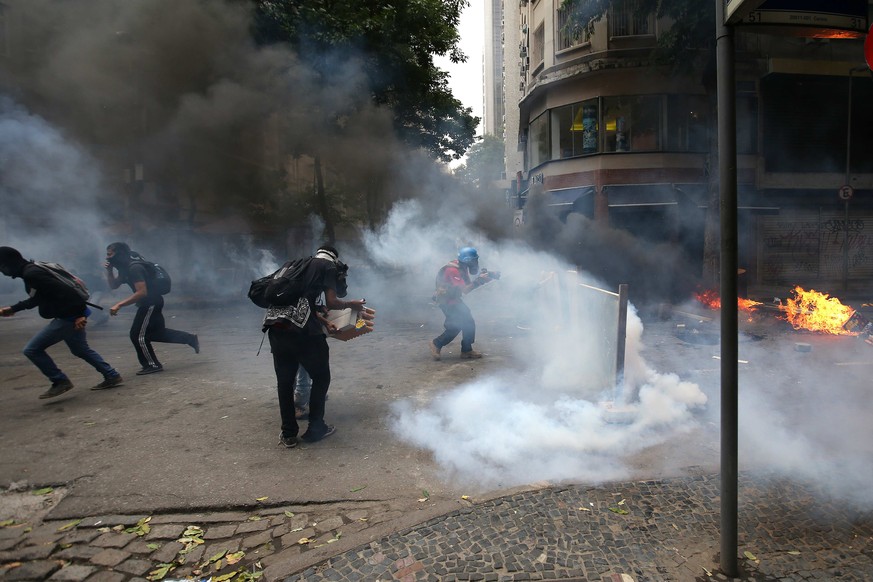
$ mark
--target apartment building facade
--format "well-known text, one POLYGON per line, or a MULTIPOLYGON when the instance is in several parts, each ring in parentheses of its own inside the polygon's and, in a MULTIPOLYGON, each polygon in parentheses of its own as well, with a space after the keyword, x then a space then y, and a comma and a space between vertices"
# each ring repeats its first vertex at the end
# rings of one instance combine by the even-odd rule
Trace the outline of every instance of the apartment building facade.
MULTIPOLYGON (((702 256, 705 213, 717 158, 714 131, 716 117, 714 87, 705 87, 700 66, 684 74, 653 63, 650 53, 671 23, 638 13, 634 0, 615 0, 606 15, 590 31, 571 32, 560 0, 511 0, 506 3, 506 174, 520 224, 528 197, 539 194, 562 218, 573 212, 633 233, 646 241, 678 243, 691 257, 702 256)), ((736 82, 740 261, 752 283, 760 286, 815 285, 832 289, 873 287, 873 156, 873 78, 864 65, 863 36, 818 30, 813 38, 801 30, 756 29, 750 26, 736 29, 736 82)), ((869 22, 872 3, 866 2, 864 20, 869 22)))

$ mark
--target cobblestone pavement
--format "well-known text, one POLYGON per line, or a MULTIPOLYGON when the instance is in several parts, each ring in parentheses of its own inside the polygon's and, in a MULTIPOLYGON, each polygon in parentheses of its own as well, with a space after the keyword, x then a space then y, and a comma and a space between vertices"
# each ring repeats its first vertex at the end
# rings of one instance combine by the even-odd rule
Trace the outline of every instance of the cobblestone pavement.
MULTIPOLYGON (((666 479, 625 482, 591 486, 563 486, 522 490, 492 499, 459 499, 455 505, 432 508, 418 515, 404 515, 388 502, 252 508, 187 514, 90 516, 80 520, 52 520, 3 524, 0 534, 2 580, 117 582, 152 580, 229 580, 346 581, 565 580, 619 582, 729 580, 719 572, 719 479, 713 475, 666 479)), ((773 581, 837 580, 859 582, 873 580, 873 514, 856 514, 796 483, 742 475, 740 481, 738 555, 742 580, 773 581)))

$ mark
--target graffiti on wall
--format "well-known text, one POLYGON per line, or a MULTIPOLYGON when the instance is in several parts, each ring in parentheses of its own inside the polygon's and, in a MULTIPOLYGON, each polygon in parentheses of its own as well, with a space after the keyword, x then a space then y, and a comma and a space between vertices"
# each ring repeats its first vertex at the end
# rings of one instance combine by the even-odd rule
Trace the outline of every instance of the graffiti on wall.
POLYGON ((852 212, 847 222, 843 212, 827 210, 805 212, 795 211, 773 216, 761 217, 758 222, 757 251, 759 282, 763 284, 786 285, 818 283, 822 284, 839 282, 843 279, 846 254, 848 248, 848 276, 850 280, 873 278, 873 214, 866 212, 852 212))

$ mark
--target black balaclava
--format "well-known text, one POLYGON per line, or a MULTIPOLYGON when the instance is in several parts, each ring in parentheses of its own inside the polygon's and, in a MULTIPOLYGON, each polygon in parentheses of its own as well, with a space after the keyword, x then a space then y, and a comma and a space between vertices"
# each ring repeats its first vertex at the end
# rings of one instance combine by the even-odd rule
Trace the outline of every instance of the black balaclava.
POLYGON ((108 245, 107 250, 111 250, 114 252, 114 256, 107 261, 117 269, 121 270, 127 268, 131 260, 133 254, 129 246, 123 242, 115 242, 108 245))
POLYGON ((19 251, 11 247, 0 247, 0 272, 13 278, 22 276, 24 267, 27 265, 28 261, 23 258, 19 251))

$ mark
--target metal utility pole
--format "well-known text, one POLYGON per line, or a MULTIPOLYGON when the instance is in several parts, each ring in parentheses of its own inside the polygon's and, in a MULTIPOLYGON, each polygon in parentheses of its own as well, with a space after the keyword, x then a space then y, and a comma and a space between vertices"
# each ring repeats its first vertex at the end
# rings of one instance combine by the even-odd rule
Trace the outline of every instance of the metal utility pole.
POLYGON ((853 73, 868 70, 868 66, 857 66, 849 69, 848 82, 847 132, 847 141, 846 164, 845 181, 843 186, 840 191, 840 196, 844 203, 844 242, 843 265, 843 290, 848 292, 849 266, 849 203, 852 196, 851 176, 850 172, 851 152, 853 85, 853 73))
POLYGON ((737 299, 738 295, 737 187, 735 69, 734 36, 732 28, 726 25, 725 0, 716 0, 716 12, 717 90, 721 249, 720 271, 721 327, 721 411, 720 434, 721 454, 720 564, 724 574, 732 578, 738 575, 737 549, 738 543, 738 321, 737 299))

